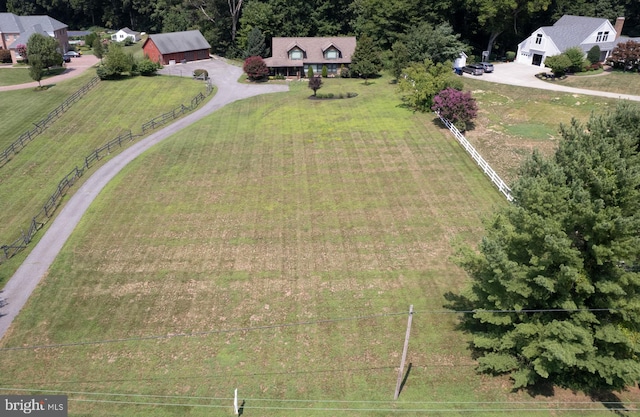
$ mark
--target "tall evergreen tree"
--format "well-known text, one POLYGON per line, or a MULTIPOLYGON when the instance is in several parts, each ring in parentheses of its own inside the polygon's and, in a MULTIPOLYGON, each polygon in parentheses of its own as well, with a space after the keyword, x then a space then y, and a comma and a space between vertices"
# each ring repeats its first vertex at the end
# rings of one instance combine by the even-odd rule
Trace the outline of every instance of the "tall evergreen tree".
POLYGON ((265 37, 261 30, 257 27, 254 27, 249 33, 247 40, 247 44, 246 48, 244 52, 244 59, 245 59, 251 56, 259 56, 264 58, 269 54, 269 50, 266 46, 265 37))
POLYGON ((619 390, 636 384, 640 379, 640 203, 640 108, 622 105, 609 115, 595 116, 584 126, 576 122, 561 128, 562 140, 554 157, 547 159, 536 153, 521 167, 520 176, 512 190, 515 201, 495 215, 477 252, 469 250, 463 252, 459 262, 472 277, 472 287, 459 299, 466 308, 476 310, 464 317, 463 324, 473 335, 473 344, 479 356, 479 370, 492 373, 509 373, 518 387, 531 386, 543 381, 586 392, 601 389, 619 390))
POLYGON ((360 77, 365 79, 365 83, 370 78, 378 74, 381 68, 381 62, 379 52, 371 38, 363 34, 357 41, 356 47, 352 57, 351 71, 358 75, 360 77))

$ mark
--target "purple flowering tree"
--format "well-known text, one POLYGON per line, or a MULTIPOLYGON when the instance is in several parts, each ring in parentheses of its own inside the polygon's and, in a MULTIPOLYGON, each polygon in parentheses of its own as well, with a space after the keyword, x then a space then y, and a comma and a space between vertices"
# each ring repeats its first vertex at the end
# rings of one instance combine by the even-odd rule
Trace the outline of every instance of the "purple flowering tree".
POLYGON ((439 113, 443 117, 447 119, 452 123, 461 131, 466 131, 477 114, 478 109, 475 99, 471 97, 471 93, 461 91, 451 88, 446 88, 438 93, 433 100, 432 110, 439 113))
POLYGON ((26 62, 27 58, 27 49, 26 45, 22 44, 18 44, 20 45, 17 45, 16 50, 17 54, 21 56, 26 62))

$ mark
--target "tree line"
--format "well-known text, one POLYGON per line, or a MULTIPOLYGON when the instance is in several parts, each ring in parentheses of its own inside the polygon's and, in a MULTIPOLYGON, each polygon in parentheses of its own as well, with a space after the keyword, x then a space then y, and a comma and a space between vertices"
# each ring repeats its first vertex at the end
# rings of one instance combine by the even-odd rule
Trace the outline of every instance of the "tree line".
POLYGON ((211 44, 214 52, 228 56, 240 55, 240 51, 245 50, 249 34, 254 27, 264 32, 268 46, 273 36, 315 36, 366 35, 373 39, 379 49, 388 51, 396 41, 406 41, 412 30, 421 25, 435 25, 448 23, 461 38, 472 47, 473 54, 490 49, 493 56, 500 57, 510 50, 515 51, 518 43, 539 26, 550 25, 563 15, 568 14, 606 18, 613 22, 619 16, 627 17, 623 33, 630 36, 640 36, 640 2, 633 0, 602 0, 595 2, 588 0, 0 0, 0 12, 11 12, 19 15, 46 14, 68 25, 70 30, 88 29, 94 27, 113 29, 128 27, 133 30, 154 33, 199 29, 211 44))

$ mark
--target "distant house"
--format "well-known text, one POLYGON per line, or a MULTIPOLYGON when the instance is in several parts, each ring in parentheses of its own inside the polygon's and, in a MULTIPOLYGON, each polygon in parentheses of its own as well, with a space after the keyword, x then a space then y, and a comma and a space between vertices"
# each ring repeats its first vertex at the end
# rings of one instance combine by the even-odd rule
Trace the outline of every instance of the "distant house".
POLYGON ((210 45, 198 30, 149 35, 143 44, 142 48, 145 55, 149 57, 152 61, 161 63, 163 65, 174 64, 178 62, 202 60, 210 58, 210 45))
POLYGON ((306 76, 309 67, 313 68, 314 74, 320 74, 325 64, 329 74, 338 75, 342 67, 349 67, 356 45, 356 37, 296 37, 288 38, 275 36, 272 40, 272 57, 264 59, 271 75, 296 76, 306 76))
POLYGON ((64 53, 69 50, 69 43, 67 30, 68 26, 48 16, 18 16, 12 13, 0 13, 0 49, 9 49, 11 52, 12 62, 15 63, 20 59, 25 58, 19 56, 16 51, 17 46, 22 44, 26 45, 30 36, 36 33, 55 38, 60 45, 59 52, 64 53))
POLYGON ((616 22, 615 27, 606 19, 580 16, 564 15, 552 26, 541 27, 532 33, 529 37, 519 44, 515 62, 543 66, 546 57, 560 54, 572 47, 580 47, 586 54, 593 46, 598 45, 601 52, 600 60, 604 61, 616 45, 616 40, 620 36, 624 23, 624 17, 619 17, 616 22))
POLYGON ((123 42, 128 39, 134 43, 140 41, 141 37, 140 36, 140 32, 136 32, 132 30, 127 27, 121 29, 111 36, 111 40, 117 42, 123 42))

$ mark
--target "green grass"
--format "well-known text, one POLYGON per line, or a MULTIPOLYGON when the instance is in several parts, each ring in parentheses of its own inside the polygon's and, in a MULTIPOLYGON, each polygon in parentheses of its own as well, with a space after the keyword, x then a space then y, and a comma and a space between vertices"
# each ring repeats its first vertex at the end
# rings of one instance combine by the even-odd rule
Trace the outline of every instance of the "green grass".
MULTIPOLYGON (((35 81, 30 77, 28 68, 20 66, 21 67, 4 68, 0 68, 0 86, 5 86, 12 85, 30 83, 35 81)), ((64 70, 64 68, 53 68, 50 70, 45 72, 42 79, 43 81, 53 76, 61 74, 64 70)))
POLYGON ((515 180, 517 167, 535 148, 549 155, 554 151, 558 141, 560 124, 569 124, 573 118, 584 123, 593 112, 604 112, 615 108, 617 100, 585 95, 565 94, 547 90, 527 89, 501 84, 496 84, 466 77, 464 81, 467 88, 473 92, 473 96, 478 102, 479 112, 475 128, 465 133, 467 138, 503 178, 509 182, 515 180))
MULTIPOLYGON (((497 415, 491 408, 557 408, 555 401, 589 400, 563 391, 549 398, 510 392, 507 379, 476 375, 464 335, 455 330, 456 315, 442 314, 445 293, 463 288, 468 277, 449 260, 456 244, 477 242, 482 234, 481 220, 505 202, 446 130, 442 129, 431 114, 415 114, 401 106, 393 88, 384 77, 365 87, 357 80, 327 80, 325 92, 356 91, 355 99, 311 101, 305 83, 292 83, 291 92, 250 98, 226 107, 160 144, 130 164, 98 197, 2 343, 4 347, 206 332, 202 335, 77 346, 6 351, 0 356, 0 386, 73 392, 71 399, 218 405, 214 408, 70 401, 70 415, 189 416, 230 414, 233 389, 238 387, 248 415, 388 416, 386 409, 430 409, 434 411, 404 411, 402 415, 471 415, 469 411, 435 411, 474 409, 473 416, 497 415), (408 360, 413 366, 398 403, 392 401, 406 324, 408 304, 415 306, 408 360), (311 407, 364 409, 368 411, 307 410, 311 407), (163 395, 168 397, 112 396, 108 394, 163 395), (324 319, 354 318, 327 323, 324 319)), ((526 411, 527 415, 582 415, 576 413, 526 411)), ((609 414, 599 403, 581 405, 609 414)), ((505 101, 520 101, 501 91, 505 101)))
MULTIPOLYGON (((155 77, 137 77, 115 81, 102 81, 25 148, 0 169, 0 199, 2 206, 0 213, 0 245, 10 243, 18 238, 22 229, 27 230, 32 219, 55 190, 59 181, 77 165, 82 165, 84 158, 93 150, 130 129, 134 134, 140 133, 142 123, 189 102, 194 96, 203 91, 203 85, 189 79, 159 76, 155 77)), ((71 87, 65 82, 46 91, 38 92, 27 90, 0 92, 2 114, 19 114, 22 109, 29 116, 18 125, 11 117, 7 122, 14 130, 8 130, 4 140, 0 145, 3 150, 25 130, 31 127, 28 123, 34 123, 60 104, 89 77, 82 75, 79 80, 69 81, 71 87)), ((0 284, 11 276, 16 266, 15 262, 8 265, 0 265, 0 284)))
POLYGON ((590 76, 570 76, 563 80, 554 81, 558 84, 578 88, 583 88, 592 90, 605 91, 616 93, 634 95, 640 96, 640 74, 631 72, 611 71, 603 74, 590 76))

